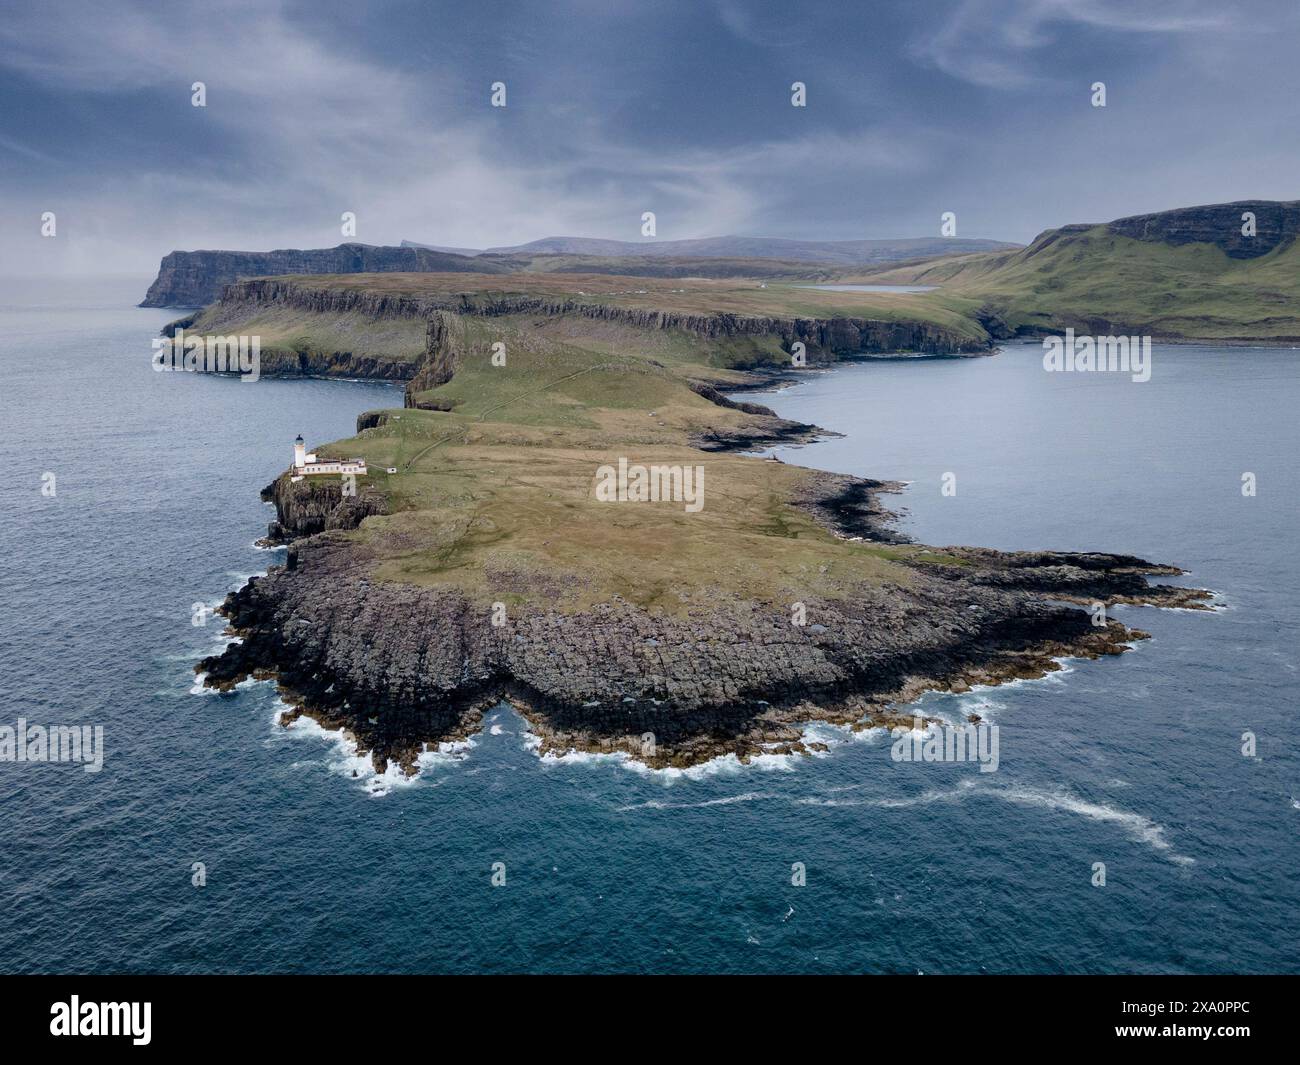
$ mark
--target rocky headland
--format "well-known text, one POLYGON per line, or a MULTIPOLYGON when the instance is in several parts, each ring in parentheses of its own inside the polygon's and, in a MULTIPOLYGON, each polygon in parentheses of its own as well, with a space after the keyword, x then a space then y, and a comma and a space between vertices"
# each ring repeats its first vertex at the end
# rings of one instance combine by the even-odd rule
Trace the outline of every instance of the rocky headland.
POLYGON ((1042 676, 1062 657, 1116 655, 1144 635, 1081 605, 1130 603, 1202 608, 1209 593, 1149 581, 1178 569, 1118 554, 924 547, 896 533, 882 497, 902 486, 810 470, 738 452, 763 440, 812 439, 819 431, 722 393, 769 377, 794 342, 803 342, 814 365, 889 346, 986 350, 981 344, 922 323, 769 306, 768 313, 690 306, 677 294, 634 290, 630 299, 597 299, 584 278, 573 292, 457 292, 453 283, 400 291, 334 283, 313 292, 298 279, 243 282, 226 290, 231 305, 213 315, 279 314, 408 318, 420 327, 404 409, 364 413, 340 453, 366 455, 372 472, 347 496, 336 478, 277 479, 263 494, 277 509, 268 537, 287 546, 285 562, 231 595, 222 609, 240 640, 197 666, 206 684, 227 690, 246 677, 275 678, 295 710, 350 733, 381 769, 391 762, 411 769, 422 749, 475 731, 486 708, 506 699, 528 719, 546 750, 622 751, 653 766, 688 765, 729 752, 741 757, 805 749, 800 725, 820 719, 859 728, 911 722, 907 703, 924 691, 1042 676), (622 461, 702 472, 702 506, 692 511, 679 500, 604 502, 593 489, 602 469, 622 461))
POLYGON ((158 273, 140 307, 203 307, 218 299, 224 286, 242 278, 291 274, 342 274, 402 271, 473 272, 477 273, 506 272, 505 268, 464 256, 414 247, 393 247, 349 243, 322 249, 284 249, 265 252, 251 252, 216 250, 173 251, 162 259, 158 273))

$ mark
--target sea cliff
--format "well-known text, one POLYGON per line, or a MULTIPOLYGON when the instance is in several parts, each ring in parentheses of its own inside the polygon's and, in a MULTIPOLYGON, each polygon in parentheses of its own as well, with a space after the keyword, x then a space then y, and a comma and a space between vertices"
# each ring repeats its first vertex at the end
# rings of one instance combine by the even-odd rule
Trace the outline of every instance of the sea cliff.
POLYGON ((217 300, 224 286, 241 278, 289 274, 338 274, 401 271, 442 271, 505 272, 503 267, 464 256, 411 247, 388 247, 350 243, 327 249, 284 249, 265 252, 248 252, 215 250, 173 251, 162 259, 158 273, 140 307, 203 307, 217 300))
POLYGON ((264 491, 277 510, 269 537, 288 545, 285 563, 231 595, 222 608, 240 641, 198 665, 206 684, 225 691, 245 677, 276 677, 294 710, 348 731, 381 768, 391 762, 410 768, 426 745, 463 737, 477 728, 484 708, 506 698, 528 719, 546 750, 617 750, 655 766, 686 765, 719 755, 806 750, 801 725, 819 719, 859 728, 910 721, 908 703, 921 691, 1045 675, 1062 655, 1116 655, 1141 636, 1096 609, 1100 603, 1202 606, 1209 593, 1148 582, 1178 569, 1117 554, 923 547, 896 533, 882 497, 902 486, 820 472, 737 453, 756 441, 814 437, 820 430, 779 419, 765 406, 727 399, 720 390, 758 381, 736 364, 801 340, 815 358, 830 360, 868 343, 961 343, 905 324, 845 315, 699 313, 636 290, 635 301, 597 301, 587 293, 387 292, 312 291, 293 281, 247 281, 226 291, 231 304, 264 302, 321 316, 406 315, 425 332, 404 409, 365 413, 343 451, 366 456, 372 471, 349 497, 327 479, 281 477, 264 491), (631 462, 662 470, 696 470, 699 507, 671 499, 610 501, 594 490, 604 470, 631 462))

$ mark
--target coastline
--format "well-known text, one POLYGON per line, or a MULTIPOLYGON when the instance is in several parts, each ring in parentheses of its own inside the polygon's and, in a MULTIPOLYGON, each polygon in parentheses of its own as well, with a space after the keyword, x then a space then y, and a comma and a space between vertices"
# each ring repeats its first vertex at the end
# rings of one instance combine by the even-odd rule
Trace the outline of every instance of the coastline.
MULTIPOLYGON (((816 754, 819 745, 805 741, 803 727, 818 722, 855 730, 912 726, 912 703, 930 691, 962 692, 1059 672, 1062 660, 1120 654, 1148 635, 1112 620, 1098 628, 1069 603, 1105 602, 1206 610, 1204 590, 1148 585, 1146 576, 1180 574, 1179 569, 1126 556, 1053 552, 1001 552, 976 548, 941 549, 957 565, 935 566, 927 557, 941 552, 913 544, 890 526, 895 517, 878 498, 904 486, 797 467, 806 479, 792 501, 838 542, 904 546, 924 595, 897 616, 894 637, 907 636, 907 617, 943 616, 931 639, 881 641, 871 611, 890 611, 878 597, 862 617, 846 601, 817 604, 839 623, 794 634, 803 647, 790 648, 788 619, 756 602, 735 604, 709 618, 691 617, 685 625, 615 601, 577 615, 551 610, 513 620, 506 633, 493 632, 470 602, 362 577, 372 561, 347 533, 380 508, 365 494, 330 523, 343 499, 303 507, 282 477, 263 492, 278 510, 272 533, 289 548, 285 563, 231 595, 222 607, 240 643, 199 664, 208 685, 226 691, 245 678, 275 679, 289 708, 284 724, 306 715, 328 730, 340 730, 383 774, 391 763, 411 775, 429 746, 466 741, 481 732, 484 713, 503 701, 512 705, 536 736, 539 755, 622 754, 652 769, 684 769, 733 755, 743 764, 763 755, 816 754), (612 686, 592 681, 593 662, 617 645, 635 662, 636 642, 625 639, 628 627, 647 642, 689 645, 705 630, 750 643, 759 652, 729 663, 721 684, 687 692, 679 682, 653 695, 627 694, 646 673, 636 668, 612 686), (355 658, 374 636, 391 637, 412 624, 425 638, 415 655, 384 647, 388 670, 355 658), (576 693, 563 670, 529 668, 529 659, 561 656, 590 688, 576 693), (598 633, 601 652, 573 659, 565 636, 580 631, 598 633), (307 615, 326 624, 326 642, 298 640, 289 626, 307 615), (435 644, 455 632, 458 660, 440 668, 429 660, 435 644), (775 669, 768 656, 774 650, 817 655, 819 669, 805 670, 788 654, 775 669), (871 662, 855 661, 854 651, 870 634, 877 637, 871 662), (737 614, 764 614, 758 626, 737 627, 737 614), (350 648, 341 663, 327 648, 342 641, 350 648)), ((717 451, 740 451, 744 445, 730 441, 717 451)))

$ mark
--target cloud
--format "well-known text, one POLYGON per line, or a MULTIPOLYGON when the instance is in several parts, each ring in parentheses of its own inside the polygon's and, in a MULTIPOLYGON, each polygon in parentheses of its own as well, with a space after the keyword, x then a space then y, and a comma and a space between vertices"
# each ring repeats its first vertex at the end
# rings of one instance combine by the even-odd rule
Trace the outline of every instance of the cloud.
POLYGON ((17 140, 0 134, 0 148, 27 158, 50 163, 57 162, 52 157, 17 140))
POLYGON ((162 14, 138 4, 78 4, 68 20, 21 16, 4 29, 3 63, 42 83, 81 95, 141 94, 142 108, 165 92, 187 100, 193 80, 206 82, 208 107, 193 110, 193 121, 211 124, 213 142, 229 146, 231 159, 190 160, 162 150, 124 172, 109 173, 72 209, 59 210, 62 226, 81 246, 77 262, 120 259, 139 248, 129 265, 144 270, 173 247, 211 246, 261 248, 269 243, 320 246, 340 242, 339 215, 355 211, 359 241, 390 244, 406 238, 445 244, 480 246, 524 242, 546 233, 583 233, 636 239, 643 210, 656 211, 660 237, 689 237, 772 227, 757 187, 790 184, 824 159, 867 172, 917 164, 916 150, 875 130, 775 138, 725 151, 698 145, 667 151, 656 144, 620 142, 584 108, 569 117, 561 107, 547 116, 568 136, 562 145, 540 145, 520 134, 524 116, 488 107, 488 82, 484 82, 481 108, 453 108, 438 101, 464 98, 464 81, 437 69, 402 70, 332 46, 292 17, 286 4, 235 2, 217 12, 208 2, 172 5, 162 14))
POLYGON ((1257 196, 1300 166, 1296 149, 1275 133, 1290 124, 1300 78, 1288 52, 1298 13, 1286 4, 1266 16, 1226 18, 1207 4, 973 0, 944 4, 883 3, 866 13, 812 0, 794 15, 785 0, 715 0, 714 5, 610 6, 600 0, 541 0, 510 12, 432 0, 383 0, 361 12, 348 0, 179 0, 168 3, 52 1, 15 7, 0 24, 0 84, 21 103, 0 115, 0 158, 8 162, 3 225, 10 269, 150 270, 173 248, 322 247, 341 242, 340 214, 356 212, 358 240, 484 247, 560 234, 639 239, 641 213, 655 211, 661 240, 734 233, 813 238, 919 235, 934 231, 940 211, 959 211, 964 235, 1026 239, 1047 226, 1151 210, 1173 195, 1186 202, 1257 196), (1036 167, 1025 155, 1047 145, 1084 146, 1124 165, 1036 167), (1103 113, 1050 80, 1091 83, 1093 66, 1104 68, 1112 103, 1103 113), (809 107, 790 108, 787 86, 797 77, 809 83, 809 107), (489 107, 489 84, 500 76, 509 83, 509 108, 489 107), (59 238, 40 239, 38 218, 45 209, 58 212, 59 238), (207 83, 208 107, 188 106, 194 80, 207 83))
MULTIPOLYGON (((1071 27, 1086 27, 1106 31, 1160 35, 1191 34, 1224 27, 1229 21, 1220 4, 1183 0, 1142 0, 1141 4, 1126 0, 963 0, 937 30, 915 40, 911 51, 917 59, 953 77, 979 86, 1002 89, 1022 88, 1039 79, 1030 65, 1034 53, 1055 43, 1071 27)), ((1066 54, 1058 56, 1063 65, 1071 62, 1066 54)))

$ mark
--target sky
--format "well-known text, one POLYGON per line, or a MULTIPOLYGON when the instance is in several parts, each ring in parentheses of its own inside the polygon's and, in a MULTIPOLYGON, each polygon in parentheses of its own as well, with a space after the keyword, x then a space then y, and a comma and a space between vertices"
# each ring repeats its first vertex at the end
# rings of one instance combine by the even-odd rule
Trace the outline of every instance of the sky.
POLYGON ((1300 197, 1300 3, 1135 0, 936 0, 800 2, 796 0, 458 0, 167 0, 0 0, 0 275, 151 273, 172 249, 330 247, 347 239, 483 247, 563 235, 641 240, 642 214, 653 211, 658 240, 735 234, 820 240, 938 236, 943 212, 956 214, 958 235, 1026 242, 1046 228, 1201 203, 1300 197), (806 107, 790 105, 795 81, 806 84, 806 107), (506 84, 506 107, 491 106, 494 82, 506 84), (342 234, 343 212, 356 214, 355 239, 342 234), (55 236, 41 236, 43 213, 55 213, 55 236), (191 105, 196 80, 206 87, 206 107, 191 105), (1095 81, 1106 86, 1106 107, 1093 107, 1095 81))

